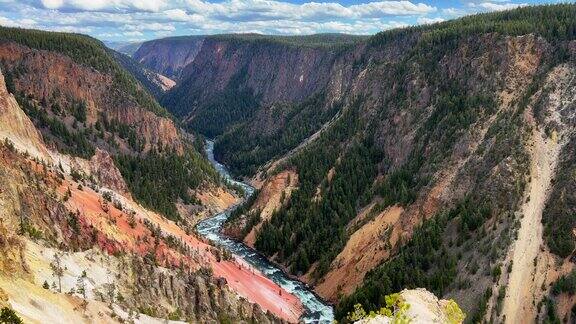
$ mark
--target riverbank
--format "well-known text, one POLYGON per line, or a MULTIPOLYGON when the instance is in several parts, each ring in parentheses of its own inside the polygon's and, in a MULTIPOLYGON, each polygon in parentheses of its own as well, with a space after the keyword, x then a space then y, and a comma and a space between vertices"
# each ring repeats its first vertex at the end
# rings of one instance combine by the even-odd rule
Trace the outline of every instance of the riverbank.
MULTIPOLYGON (((272 298, 279 296, 283 297, 284 293, 280 294, 281 290, 285 291, 290 295, 296 296, 303 307, 303 315, 300 319, 307 323, 332 323, 334 317, 332 307, 323 301, 306 285, 290 276, 264 256, 246 245, 222 234, 220 230, 232 211, 237 206, 234 206, 226 211, 205 220, 199 223, 196 228, 197 232, 204 238, 232 252, 237 259, 269 279, 280 288, 275 296, 268 296, 272 298)), ((254 192, 254 188, 245 183, 234 180, 223 165, 214 160, 213 153, 213 142, 207 140, 206 151, 209 159, 225 180, 229 181, 233 184, 241 186, 249 197, 254 192)), ((237 284, 252 285, 249 278, 244 278, 248 280, 242 283, 238 282, 237 284)), ((265 304, 261 306, 270 305, 270 301, 263 301, 265 304)), ((281 311, 284 312, 284 307, 281 307, 281 311)))

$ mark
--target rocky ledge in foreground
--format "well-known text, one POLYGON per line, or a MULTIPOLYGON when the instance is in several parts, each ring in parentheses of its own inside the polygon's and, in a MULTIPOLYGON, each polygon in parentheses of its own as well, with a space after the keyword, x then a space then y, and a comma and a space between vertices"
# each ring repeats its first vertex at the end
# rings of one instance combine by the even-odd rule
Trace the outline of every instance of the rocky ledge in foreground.
POLYGON ((406 289, 398 293, 386 296, 386 306, 377 312, 371 312, 368 315, 359 304, 355 306, 355 311, 348 316, 348 319, 358 324, 377 324, 400 323, 443 323, 458 324, 464 321, 465 315, 454 300, 440 300, 432 293, 422 288, 409 290, 406 289))

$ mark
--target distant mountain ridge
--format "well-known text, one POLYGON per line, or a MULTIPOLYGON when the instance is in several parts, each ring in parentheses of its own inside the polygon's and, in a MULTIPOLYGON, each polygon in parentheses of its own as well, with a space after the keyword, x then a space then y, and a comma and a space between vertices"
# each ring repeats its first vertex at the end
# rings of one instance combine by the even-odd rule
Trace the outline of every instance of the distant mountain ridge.
POLYGON ((112 41, 105 41, 106 46, 118 52, 131 56, 137 51, 142 44, 142 42, 132 42, 112 41))
POLYGON ((126 54, 111 50, 111 55, 121 64, 123 68, 130 72, 156 99, 160 99, 166 91, 170 90, 176 83, 172 80, 166 77, 148 69, 126 54))
POLYGON ((178 81, 186 78, 186 75, 182 75, 184 68, 194 61, 202 46, 205 39, 213 41, 248 42, 263 42, 281 44, 300 47, 301 46, 313 48, 335 48, 350 45, 358 42, 367 38, 367 36, 361 36, 342 34, 319 34, 300 36, 279 36, 256 34, 218 34, 214 35, 181 36, 158 39, 144 42, 132 56, 135 60, 139 62, 149 69, 178 81))

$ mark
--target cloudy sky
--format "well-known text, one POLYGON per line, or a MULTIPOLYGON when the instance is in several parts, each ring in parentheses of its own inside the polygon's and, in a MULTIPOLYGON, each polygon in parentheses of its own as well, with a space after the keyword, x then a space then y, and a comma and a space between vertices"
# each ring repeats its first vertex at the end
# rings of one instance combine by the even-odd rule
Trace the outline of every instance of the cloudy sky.
POLYGON ((511 0, 476 0, 434 1, 424 0, 402 1, 358 0, 0 0, 0 25, 84 33, 107 41, 137 41, 179 35, 252 32, 271 34, 306 34, 330 32, 361 34, 371 34, 390 28, 441 21, 473 13, 507 9, 520 6, 561 1, 511 0))

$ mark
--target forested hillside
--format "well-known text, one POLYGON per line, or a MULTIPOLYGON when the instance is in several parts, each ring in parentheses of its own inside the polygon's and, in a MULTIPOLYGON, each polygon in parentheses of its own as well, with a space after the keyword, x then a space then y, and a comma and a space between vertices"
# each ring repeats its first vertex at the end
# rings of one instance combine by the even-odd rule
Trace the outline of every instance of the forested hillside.
POLYGON ((117 87, 121 89, 134 98, 139 105, 152 111, 161 116, 167 116, 167 112, 147 93, 138 84, 132 75, 125 70, 107 53, 107 49, 100 41, 84 35, 76 34, 48 32, 44 31, 2 27, 0 30, 0 39, 11 41, 18 43, 33 49, 51 51, 63 54, 69 57, 77 63, 91 67, 99 71, 113 76, 113 81, 117 87))
MULTIPOLYGON (((0 291, 1 323, 49 322, 80 323, 95 320, 106 322, 129 322, 141 320, 156 322, 171 320, 195 322, 231 321, 268 323, 281 321, 274 315, 242 297, 248 295, 246 291, 226 285, 239 275, 248 276, 262 288, 268 297, 277 293, 280 288, 273 286, 267 289, 262 283, 268 283, 262 276, 240 269, 237 263, 214 256, 223 252, 202 242, 185 227, 179 227, 173 222, 133 201, 122 185, 123 181, 111 158, 103 151, 98 151, 90 161, 78 159, 53 151, 46 147, 38 130, 6 88, 4 78, 0 75, 0 201, 2 215, 0 225, 0 291)), ((286 310, 287 302, 279 305, 286 310)))
POLYGON ((175 220, 181 218, 176 208, 176 204, 199 205, 199 201, 188 192, 202 186, 218 184, 219 180, 214 170, 194 145, 175 123, 170 115, 147 90, 150 89, 160 95, 161 90, 147 78, 146 71, 129 57, 108 49, 98 40, 81 35, 9 28, 0 28, 0 61, 9 91, 14 94, 19 104, 41 132, 50 146, 64 153, 90 160, 98 150, 104 151, 113 157, 131 193, 146 206, 175 220), (162 185, 163 180, 173 185, 162 185), (179 189, 177 193, 170 190, 179 189))
MULTIPOLYGON (((253 34, 239 35, 218 35, 204 38, 202 45, 192 62, 183 69, 180 83, 162 99, 162 103, 177 116, 182 118, 191 128, 199 131, 210 137, 219 135, 239 124, 259 118, 261 120, 270 116, 271 109, 280 119, 296 117, 302 109, 299 105, 325 87, 329 74, 329 69, 338 55, 365 38, 358 36, 327 34, 304 36, 268 36, 253 34)), ((273 125, 268 122, 263 130, 269 134, 283 130, 282 124, 273 125)), ((303 140, 300 135, 296 141, 303 140)), ((309 132, 304 128, 303 133, 309 132)))
MULTIPOLYGON (((552 43, 546 46, 557 46, 557 51, 550 51, 541 64, 546 70, 570 60, 568 44, 557 42, 576 38, 573 9, 570 15, 560 8, 551 7, 537 10, 516 11, 512 13, 484 15, 460 20, 433 27, 425 27, 386 32, 372 38, 363 59, 367 60, 372 51, 385 51, 399 41, 412 41, 413 49, 404 54, 394 65, 383 62, 389 75, 379 81, 386 84, 381 88, 392 89, 394 95, 383 93, 379 99, 383 101, 382 108, 369 106, 365 99, 355 99, 346 108, 346 113, 314 142, 287 163, 300 171, 301 191, 311 185, 303 196, 309 206, 318 205, 309 199, 317 188, 329 195, 332 189, 349 195, 352 200, 348 207, 341 211, 328 210, 325 217, 333 223, 335 215, 341 215, 347 209, 351 212, 340 227, 348 223, 356 212, 356 207, 365 205, 373 197, 362 197, 362 193, 372 189, 371 195, 381 198, 380 209, 397 203, 408 205, 414 201, 420 188, 428 185, 429 178, 450 155, 448 149, 457 144, 459 137, 466 133, 471 126, 496 114, 503 100, 495 101, 493 94, 508 86, 505 79, 498 80, 496 75, 478 75, 478 66, 469 66, 464 60, 472 60, 486 54, 501 55, 506 53, 491 52, 484 42, 473 46, 471 35, 479 36, 494 31, 483 39, 500 42, 510 36, 534 33, 543 37, 539 42, 549 38, 552 43), (414 115, 425 118, 424 122, 414 120, 416 132, 409 141, 414 150, 402 152, 404 161, 390 161, 390 156, 375 141, 389 141, 383 135, 391 114, 398 108, 405 114, 414 109, 414 115), (381 169, 393 169, 382 183, 373 183, 379 163, 381 169), (330 167, 335 166, 335 176, 328 187, 322 182, 330 167), (340 169, 354 165, 358 175, 351 175, 340 169), (412 82, 420 77, 423 84, 414 89, 412 82), (433 110, 425 115, 420 110, 429 104, 433 110), (359 109, 364 109, 363 115, 371 114, 372 119, 363 120, 359 109), (418 97, 420 88, 427 92, 428 98, 418 97), (495 85, 478 86, 489 80, 495 81, 495 85), (467 50, 468 57, 461 57, 463 47, 467 50), (545 21, 547 25, 536 25, 537 20, 545 21), (523 29, 527 22, 535 28, 523 29), (457 66, 465 71, 449 71, 457 66), (363 190, 353 189, 358 182, 363 190), (367 170, 364 164, 373 167, 374 171, 367 170), (451 66, 451 59, 461 61, 451 66), (343 183, 337 182, 340 174, 343 178, 343 183), (450 56, 450 51, 457 51, 455 55, 450 56), (540 17, 545 9, 547 16, 540 17), (557 31, 563 31, 560 36, 557 31), (322 157, 326 162, 317 158, 322 157), (418 176, 423 171, 424 175, 418 176)), ((536 75, 536 79, 515 105, 524 110, 541 77, 536 75)), ((515 141, 512 137, 507 139, 508 149, 521 149, 522 136, 515 141)), ((348 200, 345 195, 323 201, 345 205, 348 200)), ((316 248, 320 242, 328 242, 333 235, 327 235, 310 246, 316 248)), ((513 117, 508 117, 506 131, 515 126, 513 117)), ((297 211, 298 215, 317 215, 322 213, 297 211)), ((316 234, 309 231, 308 235, 295 235, 308 240, 316 234)), ((365 94, 356 97, 374 99, 375 95, 365 94)), ((280 242, 278 246, 290 250, 290 245, 280 242)), ((404 131, 397 128, 388 130, 395 133, 404 131)), ((294 196, 290 208, 297 204, 294 196)), ((276 219, 291 219, 280 216, 276 219)), ((324 247, 317 250, 331 250, 324 247)), ((378 67, 371 66, 370 71, 378 67)), ((299 241, 293 246, 300 246, 299 241)))

